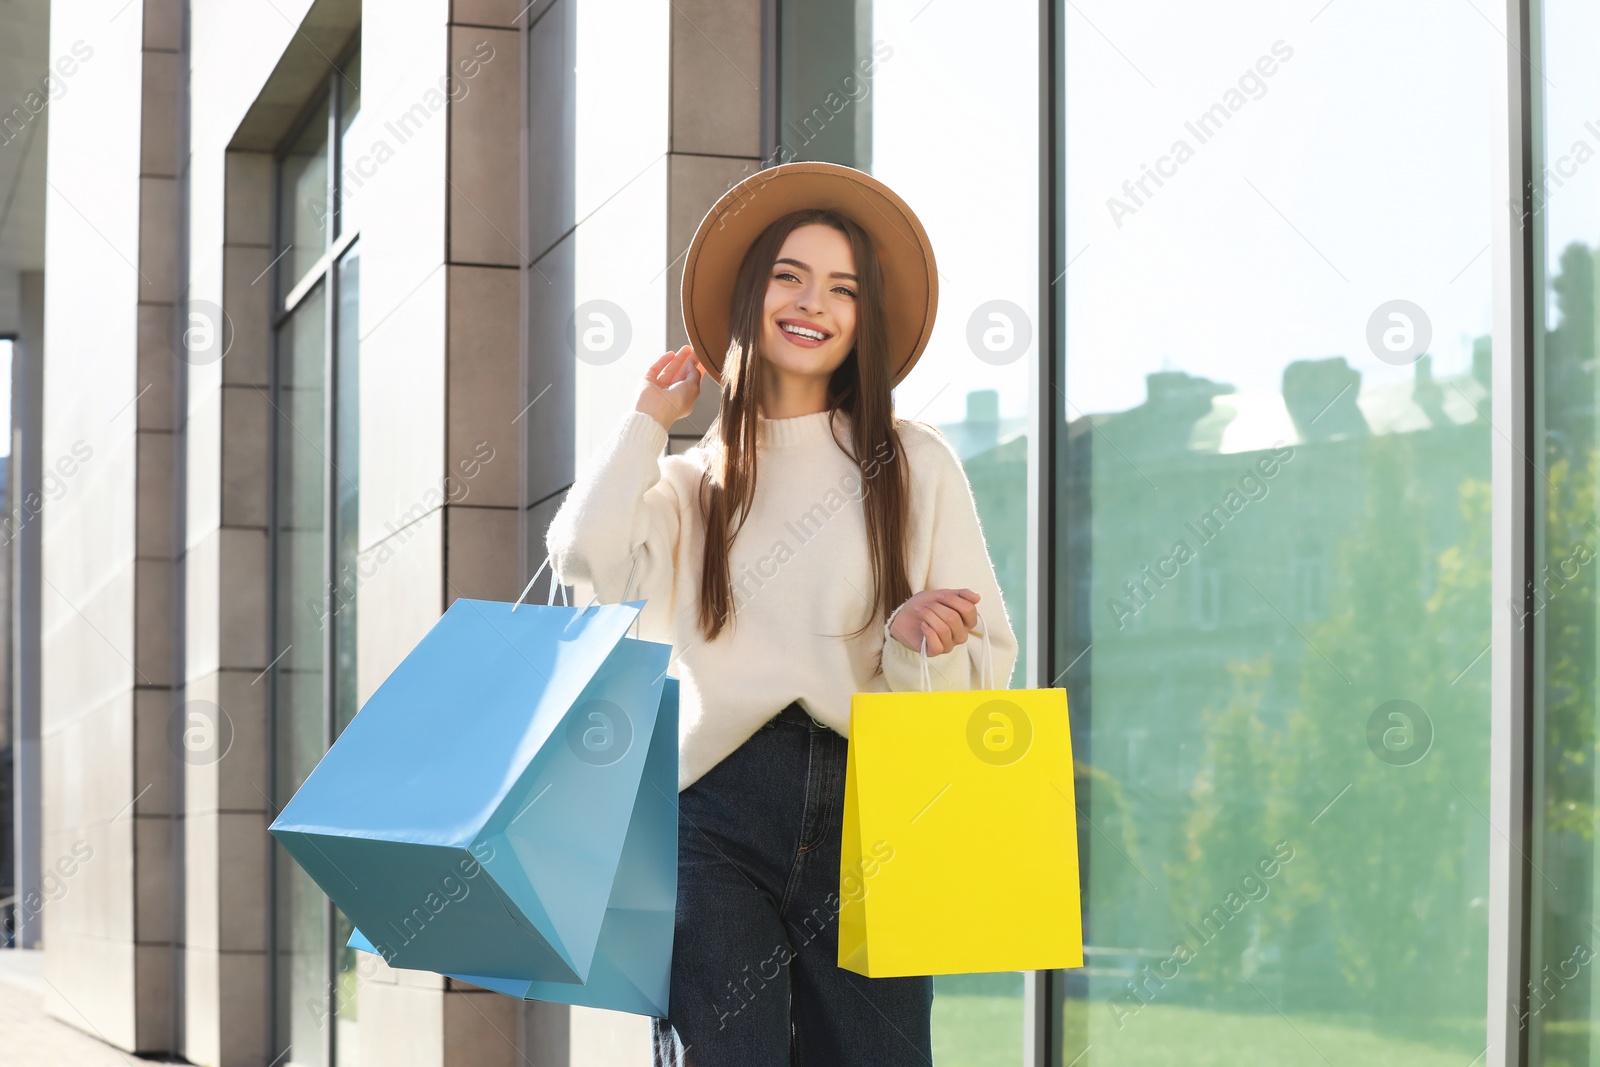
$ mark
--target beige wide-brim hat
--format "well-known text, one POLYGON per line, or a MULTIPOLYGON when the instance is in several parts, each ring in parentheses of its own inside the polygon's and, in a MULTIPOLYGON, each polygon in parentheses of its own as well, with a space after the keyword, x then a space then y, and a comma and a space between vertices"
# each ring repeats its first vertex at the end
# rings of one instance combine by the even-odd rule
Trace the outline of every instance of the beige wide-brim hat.
POLYGON ((689 247, 683 268, 681 298, 686 331, 700 365, 719 383, 730 340, 730 318, 736 277, 745 253, 768 225, 791 211, 818 208, 831 209, 860 225, 870 236, 879 259, 887 321, 892 384, 898 384, 917 361, 931 337, 937 308, 938 284, 935 259, 930 240, 918 217, 899 195, 877 179, 857 169, 825 162, 794 162, 758 171, 727 191, 705 215, 689 247))

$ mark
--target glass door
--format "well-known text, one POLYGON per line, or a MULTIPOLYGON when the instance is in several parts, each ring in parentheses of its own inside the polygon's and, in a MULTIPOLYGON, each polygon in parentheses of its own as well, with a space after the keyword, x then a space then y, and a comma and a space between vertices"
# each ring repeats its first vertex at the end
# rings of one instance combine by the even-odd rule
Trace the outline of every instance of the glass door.
POLYGON ((1077 762, 1087 966, 1061 975, 1059 1065, 1470 1064, 1485 1051, 1489 777, 1491 232, 1504 219, 1491 191, 1493 95, 1505 69, 1505 41, 1468 8, 1340 0, 1318 5, 1079 1, 1061 8, 1055 299, 1065 334, 1050 371, 1055 424, 1050 675, 1069 690, 1077 762))

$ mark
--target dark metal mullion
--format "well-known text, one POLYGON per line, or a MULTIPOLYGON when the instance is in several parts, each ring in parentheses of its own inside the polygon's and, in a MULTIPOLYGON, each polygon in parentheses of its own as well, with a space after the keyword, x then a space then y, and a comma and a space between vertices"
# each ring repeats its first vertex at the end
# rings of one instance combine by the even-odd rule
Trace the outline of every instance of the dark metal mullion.
MULTIPOLYGON (((338 295, 336 283, 337 265, 329 261, 321 283, 324 297, 324 468, 324 560, 322 650, 322 700, 324 751, 331 747, 334 737, 334 638, 336 627, 329 621, 336 606, 333 595, 336 560, 335 529, 338 487, 333 457, 336 445, 336 341, 338 295)), ((328 131, 328 170, 325 197, 330 209, 324 247, 332 248, 338 217, 339 134, 338 127, 342 90, 339 71, 330 72, 326 120, 328 131)), ((324 1063, 331 1067, 335 1064, 338 996, 337 980, 336 909, 331 899, 324 894, 325 930, 325 976, 328 1001, 323 1016, 334 1020, 323 1035, 324 1063)))
POLYGON ((1533 598, 1540 544, 1540 484, 1532 456, 1539 454, 1541 404, 1538 369, 1542 323, 1542 215, 1533 209, 1541 199, 1537 163, 1541 156, 1542 111, 1537 72, 1541 10, 1534 0, 1505 0, 1507 63, 1495 114, 1497 175, 1513 209, 1495 223, 1494 293, 1497 303, 1491 361, 1491 403, 1500 438, 1491 438, 1492 529, 1490 578, 1493 602, 1520 606, 1522 618, 1533 617, 1534 626, 1521 626, 1515 613, 1495 612, 1491 633, 1490 800, 1489 869, 1486 1067, 1525 1067, 1540 1051, 1533 1042, 1528 981, 1536 963, 1539 900, 1529 850, 1538 847, 1539 654, 1543 621, 1533 598))
MULTIPOLYGON (((1034 598, 1034 654, 1030 657, 1033 677, 1023 684, 1045 686, 1055 677, 1055 558, 1057 553, 1054 487, 1058 433, 1055 398, 1059 360, 1065 357, 1057 343, 1057 311, 1054 280, 1058 274, 1056 229, 1065 215, 1056 210, 1063 185, 1055 163, 1061 134, 1056 104, 1061 58, 1057 50, 1056 0, 1040 0, 1038 24, 1038 199, 1039 223, 1037 316, 1041 325, 1037 355, 1035 493, 1037 505, 1033 535, 1037 540, 1034 598)), ((1029 971, 1024 1005, 1031 1005, 1024 1018, 1024 1067, 1052 1067, 1060 1040, 1059 991, 1063 983, 1056 971, 1029 971)))
MULTIPOLYGON (((1519 280, 1523 304, 1521 321, 1523 416, 1523 536, 1519 585, 1524 594, 1523 618, 1533 616, 1535 624, 1522 631, 1521 713, 1517 720, 1521 746, 1520 837, 1530 855, 1541 843, 1534 831, 1540 805, 1535 792, 1542 738, 1539 723, 1540 672, 1537 668, 1546 618, 1534 608, 1535 586, 1541 548, 1539 513, 1543 491, 1531 457, 1541 454, 1542 404, 1537 361, 1544 324, 1543 303, 1540 292, 1544 267, 1542 231, 1544 213, 1534 214, 1533 205, 1545 203, 1538 166, 1542 154, 1543 92, 1533 73, 1542 50, 1542 4, 1535 0, 1509 0, 1511 26, 1525 44, 1519 53, 1518 78, 1511 84, 1511 108, 1521 131, 1516 147, 1521 156, 1513 171, 1526 180, 1519 190, 1522 224, 1516 235, 1523 266, 1519 280)), ((1521 909, 1518 917, 1517 1017, 1531 1019, 1529 986, 1539 948, 1533 861, 1521 863, 1521 909)), ((1518 1065, 1530 1065, 1535 1051, 1533 1025, 1519 1027, 1515 1054, 1518 1065)))
MULTIPOLYGON (((326 275, 330 269, 358 239, 358 234, 342 235, 335 240, 329 251, 325 253, 326 262, 320 266, 314 265, 308 269, 302 278, 297 280, 296 285, 311 279, 320 279, 326 275)), ((291 319, 305 301, 317 291, 318 285, 314 282, 307 286, 301 297, 292 304, 286 306, 288 295, 283 295, 273 307, 270 325, 273 330, 279 329, 291 319)))

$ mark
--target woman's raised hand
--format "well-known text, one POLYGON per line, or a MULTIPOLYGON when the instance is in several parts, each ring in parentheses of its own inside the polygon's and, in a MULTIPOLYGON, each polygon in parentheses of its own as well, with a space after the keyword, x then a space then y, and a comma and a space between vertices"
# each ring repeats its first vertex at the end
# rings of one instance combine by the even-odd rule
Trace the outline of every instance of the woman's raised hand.
POLYGON ((971 589, 930 589, 912 596, 896 613, 889 632, 906 647, 914 651, 921 651, 923 636, 927 638, 928 656, 940 655, 965 642, 971 629, 977 625, 976 604, 981 595, 971 589))
POLYGON ((670 431, 672 424, 692 411, 699 394, 702 371, 690 345, 685 345, 676 352, 668 352, 653 363, 647 372, 636 405, 636 411, 649 415, 670 431))

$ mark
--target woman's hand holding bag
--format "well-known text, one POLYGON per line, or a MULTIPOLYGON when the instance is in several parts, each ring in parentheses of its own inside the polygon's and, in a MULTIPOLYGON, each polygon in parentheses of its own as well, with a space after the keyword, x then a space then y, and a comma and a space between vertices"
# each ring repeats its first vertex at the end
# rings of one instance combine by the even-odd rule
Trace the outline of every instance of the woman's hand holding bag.
POLYGON ((942 655, 965 642, 971 630, 978 625, 977 602, 981 597, 976 591, 964 589, 930 589, 913 595, 891 614, 888 626, 888 633, 912 651, 921 651, 926 638, 926 653, 930 656, 942 655))

